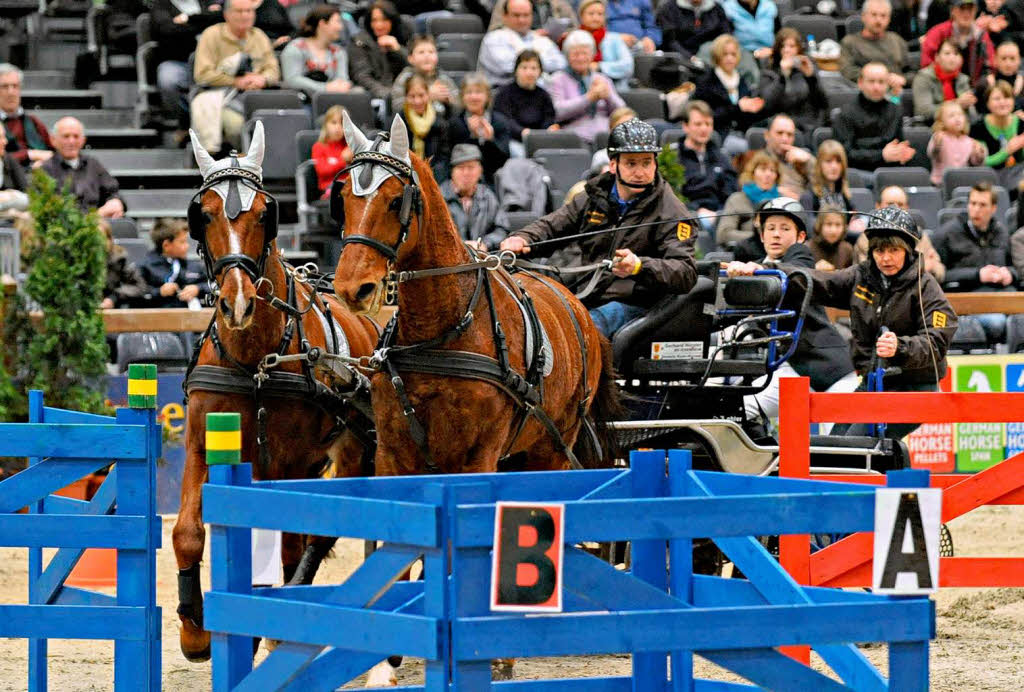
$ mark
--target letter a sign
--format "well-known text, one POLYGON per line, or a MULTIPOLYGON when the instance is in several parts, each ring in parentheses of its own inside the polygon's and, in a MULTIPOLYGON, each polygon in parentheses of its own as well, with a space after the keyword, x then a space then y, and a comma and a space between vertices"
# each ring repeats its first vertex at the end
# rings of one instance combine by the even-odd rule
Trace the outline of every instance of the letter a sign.
POLYGON ((878 593, 906 595, 922 595, 937 592, 939 584, 939 555, 941 512, 941 488, 906 489, 902 488, 881 488, 876 491, 873 573, 873 590, 878 593))
POLYGON ((564 506, 560 504, 541 505, 513 502, 496 502, 490 605, 492 611, 543 612, 562 612, 562 581, 564 506))

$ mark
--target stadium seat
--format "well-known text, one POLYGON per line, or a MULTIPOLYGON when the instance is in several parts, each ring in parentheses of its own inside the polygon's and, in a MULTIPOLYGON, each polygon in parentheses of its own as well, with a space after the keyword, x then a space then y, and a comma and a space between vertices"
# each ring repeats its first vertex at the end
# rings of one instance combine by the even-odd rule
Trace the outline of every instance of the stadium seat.
POLYGON ((311 124, 308 113, 305 109, 279 110, 259 109, 253 112, 252 117, 244 126, 242 134, 243 149, 248 150, 251 135, 256 122, 262 121, 268 146, 267 150, 270 155, 264 157, 262 168, 264 179, 280 180, 285 179, 292 180, 299 163, 295 148, 291 146, 296 132, 310 129, 311 124))
POLYGON ((326 92, 321 92, 314 95, 313 100, 313 122, 317 122, 329 108, 335 105, 341 105, 348 113, 353 122, 362 129, 377 129, 376 113, 371 101, 371 95, 367 92, 332 93, 326 92))
MULTIPOLYGON (((465 54, 446 51, 438 54, 438 68, 443 72, 448 73, 452 71, 465 72, 471 71, 475 66, 465 54)), ((458 81, 454 82, 458 85, 458 81)))
POLYGON ((595 134, 594 140, 592 141, 591 148, 594 153, 602 149, 606 149, 610 133, 607 131, 600 131, 595 134))
POLYGON ((1008 352, 1012 354, 1024 351, 1024 314, 1014 314, 1008 316, 1007 325, 1007 340, 1008 352))
POLYGON ((86 149, 84 153, 96 159, 108 169, 174 168, 185 169, 186 159, 181 149, 102 149, 96 150, 86 149))
POLYGON ((792 27, 799 31, 805 38, 810 35, 814 36, 818 45, 825 39, 839 40, 838 34, 833 18, 829 16, 810 14, 794 14, 782 17, 782 26, 792 27))
POLYGON ((35 90, 23 90, 21 98, 22 108, 29 109, 97 109, 103 107, 102 93, 98 90, 88 89, 60 89, 48 88, 35 90))
POLYGON ((163 217, 185 218, 187 207, 196 190, 190 189, 165 189, 161 190, 121 190, 119 195, 127 206, 126 216, 133 219, 153 219, 163 217))
POLYGON ((967 214, 966 208, 944 208, 939 210, 937 217, 938 219, 938 230, 940 230, 949 222, 959 218, 966 218, 967 214))
POLYGON ((620 93, 626 105, 636 111, 641 120, 657 119, 664 119, 666 114, 665 109, 664 94, 658 90, 646 88, 638 88, 620 93))
POLYGON ((297 214, 300 234, 307 234, 319 228, 320 224, 320 211, 314 204, 320 197, 320 192, 318 186, 318 178, 313 160, 305 160, 300 163, 295 172, 295 183, 297 203, 297 214))
POLYGON ((680 128, 674 128, 663 131, 660 135, 660 144, 663 148, 666 144, 673 145, 677 145, 685 136, 685 131, 680 128))
POLYGON ((859 14, 849 16, 845 20, 845 27, 846 35, 854 35, 860 33, 863 29, 864 26, 863 21, 859 14))
POLYGON ((850 200, 855 210, 864 213, 869 212, 875 208, 875 197, 871 190, 865 188, 855 187, 851 187, 849 191, 850 200))
POLYGON ((314 144, 318 141, 320 134, 319 130, 310 129, 308 130, 302 130, 295 133, 296 155, 299 162, 307 161, 312 158, 312 149, 314 144))
POLYGON ((127 372, 129 364, 142 363, 157 365, 158 371, 182 371, 188 366, 189 354, 181 338, 177 334, 169 332, 129 332, 119 334, 117 338, 117 364, 119 372, 127 372))
POLYGON ((935 230, 938 226, 938 214, 943 205, 941 192, 938 188, 930 186, 910 187, 905 188, 910 208, 920 212, 924 220, 924 228, 935 230))
POLYGON ((536 150, 531 158, 544 166, 551 180, 552 189, 564 195, 571 187, 584 178, 589 169, 592 156, 590 150, 585 148, 573 149, 545 149, 536 150))
MULTIPOLYGON (((830 110, 841 109, 848 107, 856 102, 860 92, 855 89, 833 89, 826 92, 826 99, 830 110)), ((833 112, 833 121, 835 115, 833 112)))
POLYGON ((305 96, 297 91, 287 89, 248 90, 241 94, 244 120, 248 121, 253 117, 253 113, 258 110, 302 109, 305 103, 305 96))
POLYGON ((480 33, 444 33, 436 36, 437 47, 439 52, 452 52, 461 53, 465 55, 471 66, 476 67, 479 53, 484 34, 480 33))
POLYGON ((755 151, 765 149, 765 134, 768 128, 760 127, 751 127, 746 131, 745 136, 750 151, 755 151))
POLYGON ((834 130, 830 127, 816 127, 812 133, 812 151, 816 153, 822 142, 834 138, 834 130))
POLYGON ((12 228, 0 228, 0 276, 5 275, 16 277, 20 274, 20 232, 12 228))
POLYGON ((983 326, 978 319, 970 315, 960 315, 958 319, 958 326, 949 349, 949 354, 964 354, 992 352, 989 345, 983 326))
POLYGON ((129 218, 120 218, 116 219, 107 219, 111 227, 112 236, 115 240, 134 239, 138 239, 138 230, 133 220, 129 218))
POLYGON ((115 238, 115 244, 123 248, 130 262, 138 265, 143 261, 154 245, 147 239, 136 237, 131 237, 115 238))
POLYGON ((542 148, 547 149, 588 149, 589 147, 580 136, 571 130, 543 131, 531 130, 524 138, 524 146, 526 158, 533 158, 533 153, 542 148))
POLYGON ((993 169, 986 167, 963 167, 961 168, 948 168, 943 171, 942 182, 944 198, 948 200, 952 198, 953 190, 958 187, 965 186, 969 187, 982 180, 987 180, 994 185, 998 185, 998 178, 996 173, 993 169))
POLYGON ((923 168, 894 166, 896 167, 878 167, 875 172, 875 189, 879 191, 891 185, 897 185, 904 188, 914 186, 931 186, 930 172, 923 168))
POLYGON ((457 13, 453 15, 432 17, 426 21, 427 33, 435 37, 445 34, 459 33, 468 34, 482 34, 485 30, 483 22, 476 14, 457 13))
POLYGON ((659 51, 651 54, 639 53, 634 55, 634 66, 633 79, 638 87, 650 88, 654 88, 650 78, 653 67, 667 60, 673 61, 679 68, 681 77, 685 76, 686 71, 681 54, 673 52, 661 52, 659 51))
POLYGON ((73 89, 73 75, 70 71, 64 70, 23 70, 22 88, 27 90, 50 89, 58 88, 61 89, 73 89))

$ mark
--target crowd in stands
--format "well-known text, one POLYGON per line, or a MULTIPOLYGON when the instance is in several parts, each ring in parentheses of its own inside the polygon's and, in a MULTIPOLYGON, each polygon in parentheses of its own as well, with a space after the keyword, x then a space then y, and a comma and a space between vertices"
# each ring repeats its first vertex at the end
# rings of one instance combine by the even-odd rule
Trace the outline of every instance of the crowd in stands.
MULTIPOLYGON (((412 151, 429 158, 457 226, 467 241, 492 250, 514 229, 509 215, 527 208, 508 201, 522 195, 524 159, 556 171, 529 142, 557 134, 576 137, 540 147, 593 153, 573 181, 552 180, 553 210, 609 165, 602 153, 615 113, 628 106, 655 127, 686 172, 682 191, 689 211, 701 219, 700 250, 731 252, 737 260, 758 261, 765 252, 754 222, 759 205, 780 195, 797 199, 808 213, 807 244, 818 270, 843 270, 866 252, 862 234, 872 208, 888 194, 913 210, 923 190, 937 195, 943 214, 921 213, 923 267, 951 290, 1011 290, 1024 278, 1024 215, 998 205, 1018 199, 1024 165, 1024 76, 1021 71, 1024 14, 1017 1, 935 0, 893 7, 888 0, 864 0, 855 17, 834 17, 841 39, 832 54, 800 30, 799 15, 772 0, 499 0, 495 3, 368 1, 351 5, 310 4, 297 23, 294 0, 140 0, 137 12, 149 12, 156 49, 154 63, 165 121, 183 147, 190 126, 213 154, 243 147, 245 92, 282 88, 300 91, 309 106, 321 94, 365 95, 381 128, 396 114, 408 125, 412 151), (444 18, 477 15, 477 32, 433 30, 444 18), (969 175, 953 186, 947 176, 965 168, 992 171, 987 183, 969 175), (892 167, 908 173, 894 189, 875 180, 892 167), (641 105, 653 88, 658 94, 655 113, 641 105)), ((113 220, 130 213, 115 178, 85 148, 89 132, 72 116, 49 128, 20 105, 20 70, 0 65, 0 217, 25 213, 26 172, 36 166, 70 187, 83 206, 113 220)), ((109 292, 112 304, 186 304, 194 298, 176 237, 159 237, 153 259, 138 269, 150 292, 109 292)), ((312 150, 320 199, 351 158, 341 127, 342 107, 333 106, 312 123, 321 133, 312 150)), ((997 342, 1005 325, 993 318, 984 322, 997 342)), ((111 273, 132 284, 125 267, 111 273)))

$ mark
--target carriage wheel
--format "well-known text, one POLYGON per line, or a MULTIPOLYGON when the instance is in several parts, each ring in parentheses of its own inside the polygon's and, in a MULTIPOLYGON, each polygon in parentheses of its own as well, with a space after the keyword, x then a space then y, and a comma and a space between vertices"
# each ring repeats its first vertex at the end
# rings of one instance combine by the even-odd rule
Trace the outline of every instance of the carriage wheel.
POLYGON ((954 546, 952 536, 947 524, 943 523, 940 528, 940 557, 954 557, 954 546))

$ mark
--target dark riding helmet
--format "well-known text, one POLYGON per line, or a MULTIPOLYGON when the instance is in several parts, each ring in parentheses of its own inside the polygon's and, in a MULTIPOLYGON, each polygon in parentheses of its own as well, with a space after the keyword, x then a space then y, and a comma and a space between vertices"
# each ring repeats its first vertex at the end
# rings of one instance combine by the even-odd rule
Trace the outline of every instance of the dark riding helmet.
POLYGON ((756 212, 758 226, 763 230, 763 224, 765 219, 770 216, 783 216, 789 218, 796 224, 798 231, 807 234, 806 223, 803 215, 804 210, 801 204, 794 199, 787 197, 777 197, 764 203, 756 212))
POLYGON ((865 232, 868 238, 880 236, 896 235, 907 241, 912 249, 916 247, 917 243, 921 240, 921 233, 910 213, 893 205, 870 212, 868 223, 865 232))
POLYGON ((633 118, 616 126, 610 133, 607 148, 608 158, 613 158, 619 154, 630 153, 660 153, 661 149, 657 132, 653 126, 637 118, 633 118))

